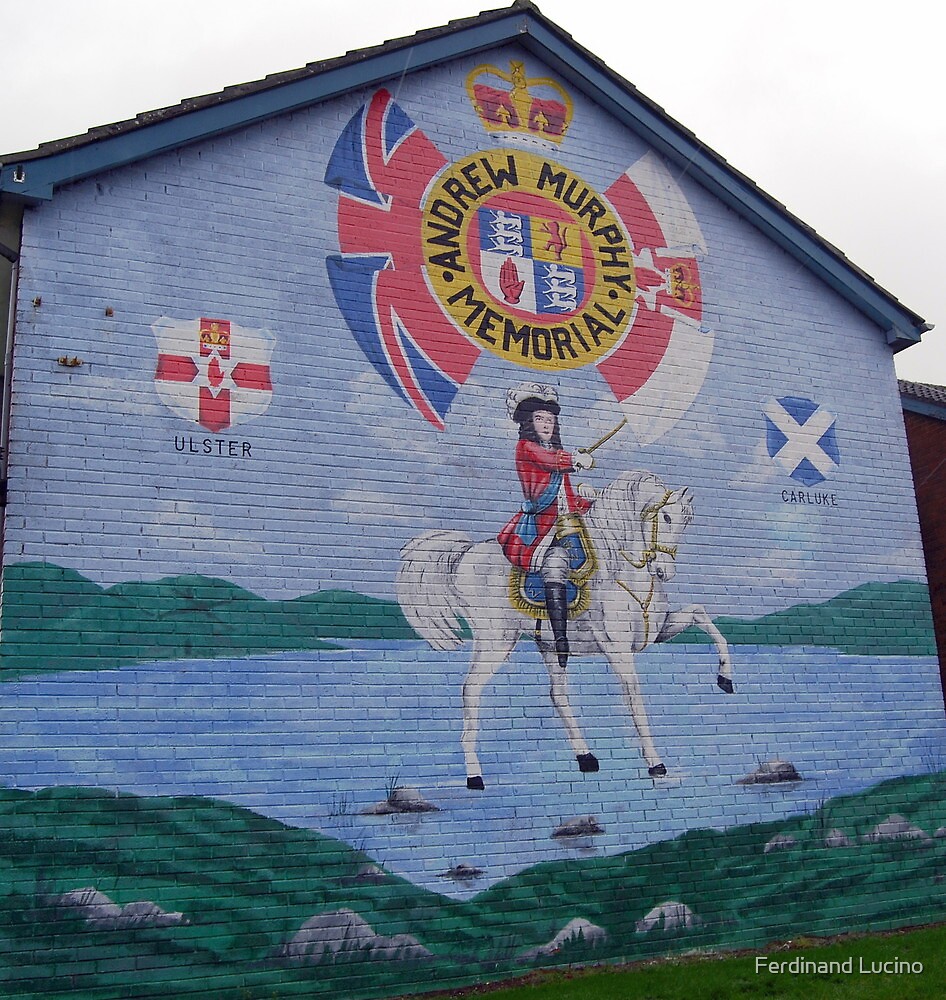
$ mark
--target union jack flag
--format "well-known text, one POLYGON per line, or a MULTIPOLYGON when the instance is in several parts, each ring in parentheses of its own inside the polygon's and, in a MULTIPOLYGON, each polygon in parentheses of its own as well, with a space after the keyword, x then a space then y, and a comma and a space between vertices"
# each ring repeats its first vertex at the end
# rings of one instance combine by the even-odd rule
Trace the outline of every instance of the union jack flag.
MULTIPOLYGON (((443 429, 446 414, 460 386, 464 384, 482 351, 444 313, 424 279, 422 204, 426 190, 449 162, 383 88, 358 110, 341 133, 326 168, 325 183, 338 191, 338 233, 340 254, 327 257, 327 269, 336 302, 360 349, 389 387, 438 429, 443 429)), ((701 325, 702 301, 697 255, 706 252, 702 234, 682 191, 656 157, 647 153, 604 192, 631 237, 636 287, 633 323, 615 348, 597 362, 598 370, 631 420, 640 442, 655 440, 677 421, 700 389, 712 351, 713 335, 701 325)), ((478 246, 484 288, 499 302, 542 315, 563 316, 589 296, 589 277, 570 255, 577 245, 564 221, 524 212, 516 217, 535 237, 531 253, 497 252, 492 244, 478 246)), ((495 226, 497 220, 486 215, 472 227, 495 226)))
POLYGON ((481 351, 449 324, 425 285, 420 237, 422 196, 429 182, 448 162, 385 90, 380 90, 350 121, 337 142, 327 169, 325 182, 339 191, 338 231, 341 255, 327 258, 328 273, 336 301, 359 347, 389 386, 439 429, 444 428, 444 417, 460 385, 465 382, 481 351))

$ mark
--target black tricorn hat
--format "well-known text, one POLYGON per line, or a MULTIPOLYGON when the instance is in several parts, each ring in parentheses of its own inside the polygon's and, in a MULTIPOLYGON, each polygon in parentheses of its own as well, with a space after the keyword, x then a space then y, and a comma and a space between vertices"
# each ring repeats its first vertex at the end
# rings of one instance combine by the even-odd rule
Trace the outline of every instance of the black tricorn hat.
POLYGON ((510 418, 521 425, 528 417, 538 410, 545 410, 557 416, 560 412, 557 390, 553 386, 536 382, 528 382, 510 388, 506 395, 506 407, 510 418))
POLYGON ((552 400, 544 399, 534 396, 530 396, 520 401, 516 407, 512 417, 514 421, 521 424, 533 414, 538 411, 544 411, 549 412, 556 416, 560 414, 560 406, 556 401, 552 400))

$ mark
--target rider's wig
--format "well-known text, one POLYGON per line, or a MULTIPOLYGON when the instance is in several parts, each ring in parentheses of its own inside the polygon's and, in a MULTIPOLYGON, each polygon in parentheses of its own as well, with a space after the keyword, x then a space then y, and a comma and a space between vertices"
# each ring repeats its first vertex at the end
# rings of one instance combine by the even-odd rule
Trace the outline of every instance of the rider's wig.
POLYGON ((528 397, 520 402, 516 407, 513 418, 519 425, 519 438, 538 444, 542 443, 534 426, 533 419, 534 414, 539 411, 544 411, 552 414, 555 419, 555 425, 550 444, 554 450, 562 450, 563 446, 561 441, 559 419, 560 407, 557 402, 536 397, 528 397))

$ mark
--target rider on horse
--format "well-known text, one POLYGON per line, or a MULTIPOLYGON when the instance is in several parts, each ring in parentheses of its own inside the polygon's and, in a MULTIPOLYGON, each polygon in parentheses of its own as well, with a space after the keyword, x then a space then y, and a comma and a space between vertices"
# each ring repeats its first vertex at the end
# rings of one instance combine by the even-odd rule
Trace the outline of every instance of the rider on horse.
POLYGON ((560 514, 585 514, 593 503, 573 488, 569 476, 572 471, 590 469, 594 463, 591 454, 566 452, 562 447, 558 418, 560 411, 556 390, 551 386, 529 383, 510 390, 507 396, 507 409, 511 418, 519 425, 519 439, 515 453, 516 466, 524 494, 524 502, 520 510, 499 533, 498 540, 507 559, 515 566, 527 572, 538 572, 543 582, 547 613, 560 666, 566 669, 569 652, 567 633, 568 607, 566 588, 569 571, 569 555, 556 539, 555 526, 560 514))

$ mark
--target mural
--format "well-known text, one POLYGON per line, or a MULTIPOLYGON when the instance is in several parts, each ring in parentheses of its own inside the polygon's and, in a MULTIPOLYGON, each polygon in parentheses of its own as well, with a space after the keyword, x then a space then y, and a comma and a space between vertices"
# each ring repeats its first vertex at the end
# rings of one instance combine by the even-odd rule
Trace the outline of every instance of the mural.
POLYGON ((274 343, 268 331, 243 329, 227 320, 201 318, 196 322, 177 322, 164 317, 152 326, 159 347, 154 384, 163 402, 177 415, 193 421, 212 432, 218 432, 265 413, 270 403, 273 389, 270 377, 270 361, 274 343))
MULTIPOLYGON (((451 165, 384 89, 352 118, 335 147, 324 180, 339 191, 338 234, 343 254, 326 261, 338 305, 367 358, 392 388, 438 429, 483 349, 507 361, 541 371, 559 372, 594 364, 634 422, 641 440, 654 440, 668 430, 700 389, 712 351, 712 336, 700 323, 702 304, 696 253, 706 251, 702 233, 681 191, 656 157, 645 155, 609 186, 603 199, 574 171, 530 150, 482 149, 451 165), (410 303, 410 319, 400 315, 410 303)), ((522 64, 513 62, 510 78, 494 67, 478 66, 468 76, 468 90, 489 133, 503 120, 503 135, 509 142, 552 148, 562 141, 570 116, 568 100, 548 119, 549 102, 530 96, 522 64), (496 104, 498 91, 475 81, 492 76, 516 81, 506 104, 496 104)))
POLYGON ((353 94, 75 184, 28 212, 20 297, 2 604, 0 810, 6 830, 0 928, 9 944, 0 979, 11 991, 270 994, 361 995, 447 988, 547 965, 760 945, 772 939, 944 919, 946 729, 898 398, 876 384, 890 353, 878 331, 645 143, 531 57, 512 46, 405 76, 397 87, 353 94), (94 207, 110 237, 76 249, 59 234, 94 207), (108 270, 109 239, 146 270, 108 270), (46 347, 88 362, 50 374, 46 347), (105 287, 110 297, 104 325, 86 306, 105 287), (192 232, 229 234, 210 255, 192 232), (85 284, 73 300, 59 274, 85 284))
POLYGON ((474 637, 471 665, 463 686, 463 745, 469 789, 483 790, 484 784, 476 747, 483 689, 510 654, 524 629, 523 617, 536 620, 535 640, 551 679, 551 698, 583 774, 599 771, 599 760, 590 750, 568 701, 567 676, 570 655, 604 654, 618 680, 652 778, 668 774, 655 749, 633 657, 651 644, 668 640, 695 624, 713 638, 719 658, 718 685, 732 694, 731 664, 727 643, 701 606, 672 611, 664 587, 672 578, 681 536, 693 517, 689 491, 668 489, 649 472, 625 472, 593 500, 580 497, 569 481, 569 470, 587 468, 594 462, 587 450, 572 456, 562 448, 558 423, 559 403, 552 387, 533 384, 510 390, 507 408, 521 430, 515 460, 526 498, 521 511, 500 532, 498 540, 511 570, 492 541, 475 545, 463 533, 435 530, 406 545, 396 589, 408 622, 437 650, 459 646, 459 616, 467 621, 474 637), (553 638, 541 637, 541 619, 548 619, 553 638), (572 613, 578 618, 570 641, 567 621, 572 613), (586 525, 581 519, 595 505, 586 525))

